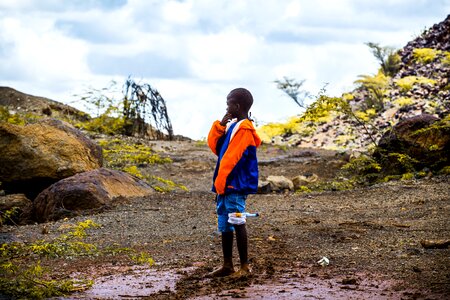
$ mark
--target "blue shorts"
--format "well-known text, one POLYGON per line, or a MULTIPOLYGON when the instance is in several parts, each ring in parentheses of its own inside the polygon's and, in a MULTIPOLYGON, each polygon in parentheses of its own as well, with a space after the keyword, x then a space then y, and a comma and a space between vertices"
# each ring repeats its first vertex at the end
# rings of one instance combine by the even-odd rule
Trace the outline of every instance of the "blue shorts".
POLYGON ((218 230, 221 232, 230 232, 234 231, 234 226, 228 222, 228 213, 245 212, 245 208, 247 195, 239 194, 227 194, 223 195, 217 195, 217 203, 216 212, 218 216, 218 230))

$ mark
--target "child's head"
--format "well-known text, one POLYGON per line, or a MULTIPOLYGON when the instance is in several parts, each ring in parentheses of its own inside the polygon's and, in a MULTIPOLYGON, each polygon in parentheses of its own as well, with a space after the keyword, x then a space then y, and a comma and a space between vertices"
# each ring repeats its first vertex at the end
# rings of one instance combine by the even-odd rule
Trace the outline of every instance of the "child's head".
POLYGON ((253 103, 253 98, 251 93, 247 89, 243 88, 236 88, 229 93, 227 97, 228 111, 233 114, 233 117, 247 117, 249 111, 253 103))

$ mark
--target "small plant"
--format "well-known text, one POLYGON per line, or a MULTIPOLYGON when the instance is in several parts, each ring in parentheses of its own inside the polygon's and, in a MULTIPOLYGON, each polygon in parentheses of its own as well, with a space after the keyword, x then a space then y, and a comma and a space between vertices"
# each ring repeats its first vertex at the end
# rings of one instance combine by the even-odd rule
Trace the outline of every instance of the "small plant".
POLYGON ((364 105, 363 109, 374 109, 377 111, 381 110, 384 106, 385 97, 386 92, 389 86, 389 78, 382 72, 378 72, 375 76, 365 75, 359 75, 360 79, 359 79, 354 82, 358 85, 358 89, 362 91, 366 91, 368 93, 368 97, 364 101, 365 105, 364 105))
POLYGON ((19 208, 17 207, 12 207, 11 209, 3 211, 0 211, 0 226, 6 223, 10 223, 15 224, 14 219, 19 213, 19 208))

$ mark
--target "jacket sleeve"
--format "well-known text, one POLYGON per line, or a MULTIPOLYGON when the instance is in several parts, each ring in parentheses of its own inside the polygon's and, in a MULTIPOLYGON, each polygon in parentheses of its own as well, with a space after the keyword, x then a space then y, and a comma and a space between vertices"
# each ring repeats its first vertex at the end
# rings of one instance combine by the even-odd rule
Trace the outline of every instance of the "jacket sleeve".
POLYGON ((232 140, 220 163, 218 174, 214 183, 215 189, 218 194, 224 194, 226 187, 226 181, 228 176, 232 171, 241 158, 246 149, 250 146, 258 146, 251 131, 243 129, 238 131, 232 140))
POLYGON ((218 120, 213 123, 213 124, 208 135, 208 145, 214 154, 219 155, 217 151, 217 146, 219 139, 223 136, 225 132, 226 126, 222 126, 218 120))

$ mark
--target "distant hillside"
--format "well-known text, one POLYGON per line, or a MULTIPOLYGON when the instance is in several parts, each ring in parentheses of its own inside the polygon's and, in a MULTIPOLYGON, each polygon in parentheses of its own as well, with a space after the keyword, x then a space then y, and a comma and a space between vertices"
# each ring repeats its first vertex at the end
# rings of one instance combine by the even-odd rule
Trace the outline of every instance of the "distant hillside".
POLYGON ((40 116, 50 116, 56 118, 62 118, 66 116, 70 116, 79 121, 85 121, 89 119, 89 115, 79 110, 72 107, 50 99, 42 97, 29 95, 21 92, 9 87, 0 87, 0 105, 8 108, 11 113, 31 113, 40 116))
POLYGON ((283 124, 271 124, 260 127, 258 131, 265 142, 274 144, 307 147, 335 149, 357 149, 364 150, 368 148, 372 142, 371 136, 374 140, 378 140, 386 129, 403 119, 424 113, 431 114, 442 118, 448 116, 450 109, 450 14, 443 22, 436 24, 409 43, 397 53, 399 57, 398 70, 393 76, 387 76, 380 71, 376 74, 361 76, 356 82, 358 86, 355 90, 344 94, 338 99, 348 101, 355 115, 364 125, 354 119, 325 107, 314 120, 305 121, 304 116, 297 116, 283 124), (378 106, 373 105, 378 101, 378 106))

